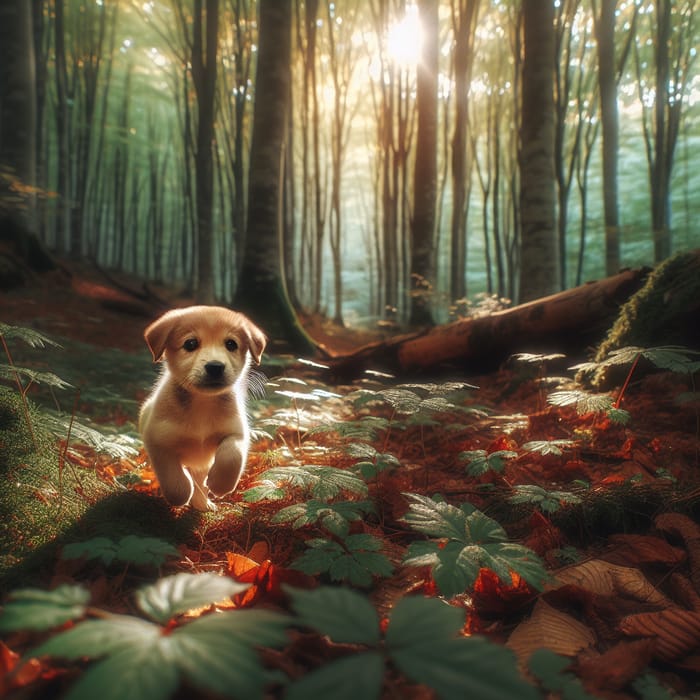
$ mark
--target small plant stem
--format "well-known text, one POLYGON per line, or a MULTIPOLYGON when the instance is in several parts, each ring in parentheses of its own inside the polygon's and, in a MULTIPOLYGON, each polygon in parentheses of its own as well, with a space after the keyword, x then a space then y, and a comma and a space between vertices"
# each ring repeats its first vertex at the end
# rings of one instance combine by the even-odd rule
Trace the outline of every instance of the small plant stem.
POLYGON ((620 409, 621 402, 630 382, 633 374, 641 357, 641 353, 638 353, 628 373, 624 383, 613 405, 615 409, 620 409))
POLYGON ((26 391, 23 385, 19 374, 16 369, 8 346, 5 339, 4 335, 0 332, 0 342, 7 357, 10 366, 14 375, 15 381, 21 398, 25 420, 34 446, 38 451, 38 445, 33 425, 31 420, 28 402, 26 396, 26 391))

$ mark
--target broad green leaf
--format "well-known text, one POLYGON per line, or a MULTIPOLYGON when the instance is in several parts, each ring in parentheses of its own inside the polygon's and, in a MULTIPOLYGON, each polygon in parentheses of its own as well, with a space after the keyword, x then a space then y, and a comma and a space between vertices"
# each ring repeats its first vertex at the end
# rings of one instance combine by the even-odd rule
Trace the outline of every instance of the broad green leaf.
POLYGON ((563 450, 576 446, 576 441, 565 439, 556 439, 554 440, 547 440, 531 441, 522 445, 522 449, 529 452, 535 452, 544 455, 552 455, 559 456, 563 454, 563 450))
POLYGON ((410 566, 432 566, 439 561, 438 554, 441 548, 436 541, 416 541, 408 545, 407 553, 404 558, 403 563, 410 566))
POLYGON ((314 498, 326 501, 336 497, 345 491, 364 496, 367 496, 367 484, 357 476, 345 470, 328 466, 313 465, 299 466, 276 467, 266 471, 260 475, 262 480, 276 484, 285 483, 293 487, 309 491, 314 498))
POLYGON ((396 603, 389 616, 389 624, 386 634, 386 643, 391 654, 402 649, 420 646, 425 643, 429 643, 439 638, 452 638, 459 634, 465 623, 465 614, 463 609, 455 607, 435 598, 429 598, 417 596, 408 596, 401 599, 396 603))
POLYGON ((508 541, 508 535, 500 524, 493 519, 485 515, 482 511, 475 510, 465 518, 465 535, 461 540, 471 543, 479 543, 497 541, 508 541))
POLYGON ((412 681, 424 684, 433 689, 441 700, 463 700, 467 698, 477 698, 481 700, 502 700, 506 698, 516 698, 520 700, 540 700, 540 693, 520 676, 514 656, 508 649, 479 637, 446 639, 441 637, 434 638, 430 627, 424 630, 424 643, 391 651, 391 659, 405 676, 412 681))
POLYGON ((137 591, 136 597, 139 608, 152 619, 164 624, 175 616, 192 609, 224 600, 248 588, 248 584, 241 584, 230 579, 211 573, 202 573, 198 574, 180 573, 162 579, 137 591))
POLYGON ((575 405, 577 413, 581 415, 588 413, 594 413, 608 411, 613 407, 613 401, 612 397, 606 394, 591 394, 582 390, 562 390, 550 393, 547 398, 547 402, 552 405, 561 406, 575 405))
POLYGON ((403 495, 411 502, 409 510, 402 519, 413 529, 433 537, 457 539, 463 539, 465 535, 465 528, 466 516, 463 510, 444 502, 438 502, 428 497, 417 494, 407 493, 403 495))
POLYGON ((519 676, 514 656, 504 648, 478 637, 464 638, 459 636, 464 623, 464 611, 432 598, 406 597, 399 601, 390 615, 386 638, 387 647, 390 658, 407 678, 415 682, 424 684, 434 689, 440 698, 459 700, 472 697, 487 700, 501 700, 505 698, 534 699, 539 697, 535 690, 519 676))
POLYGON ((266 480, 261 484, 246 490, 242 494, 243 500, 248 503, 256 503, 265 500, 280 500, 285 497, 285 493, 283 489, 279 488, 275 482, 266 480))
POLYGON ((159 639, 162 633, 162 627, 136 617, 125 615, 113 615, 107 618, 83 621, 74 627, 51 638, 31 652, 33 656, 53 656, 66 659, 94 658, 123 652, 138 647, 143 653, 159 639))
POLYGON ((105 565, 109 565, 116 558, 118 549, 117 544, 112 540, 106 537, 97 537, 86 541, 67 544, 63 549, 61 555, 61 559, 78 559, 82 557, 88 559, 99 558, 105 565))
POLYGON ((541 648, 532 653, 528 662, 528 667, 531 673, 539 679, 543 687, 548 691, 558 693, 565 700, 591 700, 595 697, 586 693, 579 679, 566 670, 571 666, 571 660, 545 648, 541 648))
POLYGON ((129 535, 121 539, 118 543, 118 547, 117 558, 121 561, 127 562, 139 565, 144 565, 149 564, 157 567, 163 564, 168 557, 181 555, 179 551, 173 544, 158 538, 129 535))
POLYGON ((380 642, 379 620, 377 613, 367 597, 349 589, 325 586, 311 591, 287 588, 292 601, 291 606, 301 623, 328 637, 337 643, 376 645, 380 642))
POLYGON ((90 593, 81 586, 64 584, 51 591, 45 591, 38 589, 21 589, 13 592, 3 608, 0 618, 0 632, 10 632, 18 630, 44 631, 61 625, 68 621, 78 619, 84 615, 90 598, 90 593))
POLYGON ((351 535, 342 540, 346 548, 351 551, 379 551, 382 547, 382 543, 379 538, 369 534, 360 533, 351 535))
POLYGON ((91 667, 84 671, 77 682, 73 685, 65 696, 65 700, 125 700, 164 700, 172 696, 178 687, 179 675, 176 667, 168 656, 163 655, 161 649, 163 636, 151 646, 142 645, 126 648, 91 667))
POLYGON ((463 593, 474 586, 480 572, 480 556, 473 557, 463 556, 464 551, 471 547, 464 547, 462 543, 452 541, 448 543, 437 552, 437 561, 432 568, 432 576, 441 594, 449 598, 463 593))
POLYGON ((359 555, 353 554, 345 554, 333 560, 327 570, 332 581, 346 582, 359 587, 365 588, 371 586, 373 579, 373 572, 369 571, 365 565, 359 561, 359 555))
POLYGON ((381 693, 384 675, 384 660, 378 651, 369 651, 349 655, 325 665, 319 669, 307 674, 289 686, 284 696, 286 700, 309 700, 319 698, 326 698, 334 700, 379 700, 381 693))
POLYGON ((170 636, 172 647, 172 662, 178 667, 191 683, 201 689, 228 696, 249 699, 262 697, 264 687, 271 676, 262 664, 256 648, 264 646, 279 648, 289 642, 286 631, 290 621, 286 616, 263 610, 242 610, 207 615, 174 630, 170 636))

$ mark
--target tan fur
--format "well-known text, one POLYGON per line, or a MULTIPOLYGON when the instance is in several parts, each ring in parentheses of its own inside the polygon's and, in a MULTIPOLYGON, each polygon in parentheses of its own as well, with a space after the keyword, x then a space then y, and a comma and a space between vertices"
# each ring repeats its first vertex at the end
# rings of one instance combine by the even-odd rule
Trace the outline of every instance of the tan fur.
POLYGON ((155 361, 165 361, 161 377, 141 408, 139 427, 145 447, 165 497, 172 505, 191 504, 202 511, 213 507, 208 495, 222 496, 234 490, 245 467, 250 440, 245 408, 248 374, 251 361, 259 365, 266 342, 264 334, 244 315, 222 307, 208 306, 194 306, 167 312, 146 328, 144 336, 155 361))

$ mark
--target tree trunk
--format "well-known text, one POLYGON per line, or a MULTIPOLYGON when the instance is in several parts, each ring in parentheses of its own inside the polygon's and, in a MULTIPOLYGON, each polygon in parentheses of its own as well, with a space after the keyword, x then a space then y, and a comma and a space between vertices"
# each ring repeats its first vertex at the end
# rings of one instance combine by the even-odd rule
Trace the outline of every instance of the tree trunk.
POLYGON ((579 352, 600 339, 617 315, 621 305, 643 285, 648 269, 625 270, 615 276, 587 284, 482 317, 469 318, 434 328, 426 332, 396 337, 385 342, 368 345, 347 356, 335 358, 330 364, 333 375, 345 378, 360 375, 366 368, 406 374, 437 371, 441 366, 476 372, 494 368, 514 352, 579 352))
POLYGON ((600 108, 602 131, 602 168, 605 238, 605 263, 606 274, 611 275, 617 272, 621 267, 617 176, 618 164, 619 118, 617 102, 617 86, 615 52, 615 16, 617 0, 601 0, 600 13, 594 5, 593 9, 598 58, 598 83, 600 98, 600 108))
POLYGON ((557 235, 555 227, 555 206, 553 158, 554 139, 553 74, 554 50, 554 0, 523 0, 524 36, 524 53, 522 79, 522 108, 519 157, 521 178, 520 207, 521 238, 520 300, 524 301, 545 296, 559 290, 559 256, 557 235))
POLYGON ((36 99, 34 81, 34 61, 32 5, 22 0, 0 4, 0 170, 4 176, 0 181, 0 288, 6 289, 24 282, 26 268, 36 271, 44 271, 53 268, 53 261, 36 238, 35 199, 32 190, 36 183, 35 165, 36 161, 36 99), (10 185, 17 185, 14 192, 9 190, 10 185))
POLYGON ((215 135, 214 128, 216 113, 216 87, 219 13, 218 0, 206 0, 206 9, 202 9, 202 0, 195 0, 192 59, 192 75, 197 97, 197 126, 195 152, 195 191, 198 259, 196 297, 202 303, 212 303, 215 298, 213 260, 214 245, 213 238, 214 180, 213 144, 215 135))
POLYGON ((467 249, 466 242, 466 233, 469 176, 468 172, 467 139, 469 91, 471 79, 471 69, 473 62, 474 38, 479 0, 461 0, 458 4, 458 9, 453 9, 456 15, 453 19, 455 39, 453 51, 455 94, 455 121, 451 145, 453 205, 452 209, 451 232, 450 296, 452 301, 461 299, 467 294, 466 279, 467 249))
POLYGON ((438 39, 438 0, 418 0, 418 11, 423 33, 421 55, 417 68, 417 101, 418 121, 413 195, 414 205, 411 229, 411 270, 410 324, 414 326, 433 325, 431 302, 434 272, 434 258, 433 254, 437 187, 437 119, 439 52, 438 39))
POLYGON ((272 339, 285 341, 297 351, 308 352, 313 348, 312 343, 299 324, 288 297, 283 271, 281 219, 281 205, 284 144, 287 128, 287 114, 291 73, 291 0, 261 0, 259 4, 259 34, 256 85, 249 172, 248 203, 248 216, 243 260, 235 297, 235 306, 252 317, 272 339))

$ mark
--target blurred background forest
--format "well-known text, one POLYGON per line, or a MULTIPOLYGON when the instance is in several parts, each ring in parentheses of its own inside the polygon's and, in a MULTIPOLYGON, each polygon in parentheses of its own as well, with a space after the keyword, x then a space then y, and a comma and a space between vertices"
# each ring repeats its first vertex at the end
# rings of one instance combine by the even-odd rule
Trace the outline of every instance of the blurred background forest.
POLYGON ((257 240, 280 270, 293 304, 349 324, 388 317, 419 322, 466 312, 479 293, 520 301, 616 272, 620 267, 654 264, 676 251, 700 246, 700 75, 696 58, 700 39, 693 0, 394 0, 4 0, 0 18, 4 59, 1 74, 3 214, 17 210, 49 250, 159 282, 176 283, 203 301, 235 302, 247 247, 257 240), (260 197, 251 195, 251 147, 259 160, 278 142, 266 120, 284 120, 279 182, 278 230, 268 222, 264 237, 251 226, 260 197), (544 215, 534 214, 525 188, 538 178, 527 167, 543 155, 546 166, 544 215), (538 99, 527 64, 538 57, 545 69, 538 99), (539 286, 532 271, 540 264, 548 279, 539 286), (413 312, 416 297, 424 300, 428 315, 413 312), (272 62, 263 66, 263 42, 272 62), (263 86, 258 71, 274 78, 263 86))

